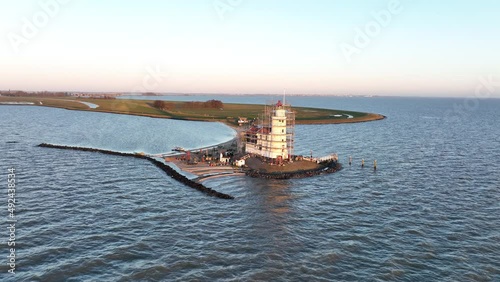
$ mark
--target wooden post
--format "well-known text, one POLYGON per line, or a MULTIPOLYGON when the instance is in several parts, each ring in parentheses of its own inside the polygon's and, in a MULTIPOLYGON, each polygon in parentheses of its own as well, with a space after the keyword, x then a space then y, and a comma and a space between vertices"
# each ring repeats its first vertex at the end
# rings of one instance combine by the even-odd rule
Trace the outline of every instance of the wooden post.
POLYGON ((351 167, 352 161, 352 156, 350 156, 349 159, 349 164, 351 167))
POLYGON ((361 166, 363 169, 364 165, 364 159, 362 159, 362 163, 361 166))
POLYGON ((378 161, 374 160, 374 170, 377 170, 377 162, 378 161))

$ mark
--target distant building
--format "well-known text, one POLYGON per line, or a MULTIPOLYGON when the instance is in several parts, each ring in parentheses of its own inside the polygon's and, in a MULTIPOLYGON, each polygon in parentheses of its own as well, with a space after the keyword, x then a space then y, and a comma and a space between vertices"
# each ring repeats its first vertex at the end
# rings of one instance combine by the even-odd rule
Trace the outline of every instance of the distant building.
POLYGON ((240 160, 236 160, 234 164, 235 166, 240 167, 244 166, 245 164, 245 160, 243 159, 238 159, 240 160))
POLYGON ((222 153, 220 153, 220 155, 219 159, 220 163, 227 164, 229 163, 231 158, 228 156, 226 156, 222 153))
POLYGON ((245 139, 245 150, 247 153, 259 155, 263 157, 277 161, 290 160, 294 149, 294 136, 295 114, 291 109, 291 105, 286 105, 278 101, 276 104, 266 105, 264 111, 257 124, 252 127, 246 132, 245 139))
POLYGON ((241 126, 245 124, 248 124, 249 122, 247 118, 243 117, 239 117, 238 123, 240 127, 241 126))

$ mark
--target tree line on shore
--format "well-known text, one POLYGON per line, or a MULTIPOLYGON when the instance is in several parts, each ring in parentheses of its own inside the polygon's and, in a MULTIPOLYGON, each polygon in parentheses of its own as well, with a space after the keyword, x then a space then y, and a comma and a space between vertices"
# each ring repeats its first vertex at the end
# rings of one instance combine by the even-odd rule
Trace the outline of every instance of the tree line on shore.
POLYGON ((84 98, 105 99, 115 99, 116 94, 100 94, 96 93, 94 94, 74 93, 58 91, 38 91, 30 92, 19 90, 4 90, 0 92, 0 96, 11 97, 80 97, 84 98))
POLYGON ((195 109, 208 108, 221 109, 225 106, 224 105, 220 100, 216 100, 212 99, 205 102, 195 101, 191 101, 182 103, 178 103, 167 101, 156 100, 153 104, 154 107, 163 110, 172 110, 172 109, 181 107, 187 109, 195 109))
POLYGON ((33 92, 29 92, 18 90, 11 90, 7 91, 0 91, 1 96, 16 97, 37 96, 42 96, 59 97, 63 97, 68 95, 67 92, 51 92, 47 91, 33 92))

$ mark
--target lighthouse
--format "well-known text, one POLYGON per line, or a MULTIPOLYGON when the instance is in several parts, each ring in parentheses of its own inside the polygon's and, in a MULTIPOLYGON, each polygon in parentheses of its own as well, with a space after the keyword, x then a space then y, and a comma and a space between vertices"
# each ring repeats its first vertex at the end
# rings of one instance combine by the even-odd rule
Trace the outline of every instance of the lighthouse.
POLYGON ((271 141, 270 148, 270 158, 277 159, 288 159, 287 134, 287 129, 286 110, 279 100, 272 113, 271 135, 270 136, 271 141))
POLYGON ((266 105, 264 112, 261 116, 257 125, 255 125, 246 132, 245 150, 247 153, 259 155, 277 162, 280 162, 284 160, 290 160, 293 152, 295 115, 290 106, 279 101, 277 103, 266 105))

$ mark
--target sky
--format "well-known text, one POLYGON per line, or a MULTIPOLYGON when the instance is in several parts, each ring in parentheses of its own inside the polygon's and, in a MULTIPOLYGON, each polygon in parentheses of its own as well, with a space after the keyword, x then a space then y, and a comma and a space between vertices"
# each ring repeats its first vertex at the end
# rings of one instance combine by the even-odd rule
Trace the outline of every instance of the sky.
POLYGON ((281 94, 285 88, 288 94, 430 96, 474 96, 482 84, 489 92, 488 96, 500 97, 500 1, 490 0, 292 0, 76 0, 0 0, 0 90, 15 89, 31 91, 140 92, 260 94, 281 94))

